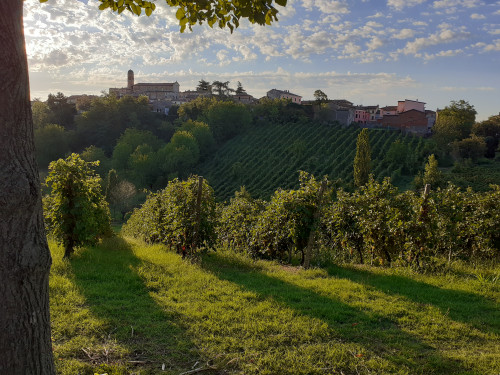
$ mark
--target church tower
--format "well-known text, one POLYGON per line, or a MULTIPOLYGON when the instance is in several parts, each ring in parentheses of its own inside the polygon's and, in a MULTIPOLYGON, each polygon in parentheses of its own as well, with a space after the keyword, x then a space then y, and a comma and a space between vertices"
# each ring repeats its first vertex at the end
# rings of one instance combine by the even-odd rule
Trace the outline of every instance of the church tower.
POLYGON ((129 70, 128 73, 127 85, 127 89, 131 91, 133 90, 134 82, 134 72, 131 70, 129 70))

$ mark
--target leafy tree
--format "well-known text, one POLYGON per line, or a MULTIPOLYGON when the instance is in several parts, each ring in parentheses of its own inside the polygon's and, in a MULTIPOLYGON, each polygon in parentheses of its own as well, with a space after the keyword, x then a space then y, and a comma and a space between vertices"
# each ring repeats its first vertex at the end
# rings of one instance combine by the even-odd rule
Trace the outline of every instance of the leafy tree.
POLYGON ((77 100, 76 104, 76 108, 77 112, 82 112, 87 111, 91 109, 92 101, 95 99, 91 96, 85 95, 81 95, 77 100))
POLYGON ((408 145, 403 142, 399 139, 398 139, 392 143, 389 149, 386 154, 385 159, 390 163, 405 164, 406 158, 409 153, 409 149, 408 145))
POLYGON ((356 186, 363 186, 368 180, 369 173, 370 169, 371 157, 371 150, 370 148, 368 130, 366 129, 362 129, 358 136, 357 140, 356 149, 356 154, 354 160, 354 181, 356 186))
POLYGON ((143 96, 136 98, 128 96, 118 99, 114 95, 109 95, 93 100, 90 109, 77 117, 76 124, 77 128, 75 149, 81 149, 93 145, 104 149, 107 155, 111 154, 118 138, 127 130, 131 128, 144 131, 148 131, 158 136, 163 134, 162 127, 163 126, 162 115, 151 111, 149 107, 149 102, 147 97, 143 96))
POLYGON ((296 103, 292 103, 290 99, 271 99, 266 97, 259 100, 258 104, 254 106, 252 111, 255 121, 259 121, 266 120, 271 123, 276 124, 287 124, 292 122, 296 122, 305 116, 304 108, 296 103))
POLYGON ((173 176, 187 177, 194 165, 198 162, 200 154, 199 147, 196 138, 189 131, 178 131, 173 135, 171 142, 158 151, 158 162, 162 171, 173 176))
POLYGON ((156 151, 165 144, 150 131, 147 131, 129 128, 121 135, 113 151, 112 162, 112 166, 119 171, 123 171, 127 170, 131 167, 130 162, 130 156, 138 149, 136 148, 142 145, 149 145, 153 151, 156 151))
MULTIPOLYGON (((5 297, 0 309, 0 364, 4 373, 38 373, 51 374, 55 373, 52 355, 48 295, 48 277, 51 260, 47 242, 44 236, 40 186, 34 151, 33 122, 30 108, 27 59, 23 31, 23 1, 0 1, 0 44, 2 63, 0 78, 3 86, 13 89, 0 91, 0 109, 2 129, 8 136, 0 138, 0 218, 10 218, 0 222, 0 276, 0 295, 5 297)), ((168 5, 178 8, 177 16, 182 31, 198 22, 205 22, 212 26, 227 27, 231 30, 239 25, 239 21, 242 17, 260 25, 269 24, 277 20, 277 11, 272 1, 264 0, 240 3, 210 0, 201 5, 197 2, 167 0, 168 5)), ((101 8, 110 7, 118 13, 126 9, 139 15, 143 8, 148 16, 155 9, 154 3, 140 0, 128 1, 103 0, 101 8)), ((284 6, 287 0, 277 0, 277 4, 284 6)))
POLYGON ((484 138, 480 137, 473 136, 453 143, 453 151, 456 156, 461 159, 470 159, 474 161, 481 157, 485 155, 487 149, 487 145, 484 138))
POLYGON ((52 162, 49 166, 49 174, 46 180, 45 184, 51 188, 51 194, 44 199, 44 206, 45 218, 48 230, 65 248, 64 258, 69 258, 77 246, 95 244, 98 239, 111 233, 109 209, 101 190, 100 179, 95 173, 93 168, 98 162, 86 162, 77 154, 72 154, 66 159, 52 162))
POLYGON ((136 186, 145 187, 153 190, 153 185, 159 175, 157 165, 157 156, 154 149, 148 144, 143 144, 136 147, 136 148, 129 157, 128 164, 129 173, 128 174, 136 186))
POLYGON ((63 93, 59 92, 55 95, 51 94, 48 95, 47 104, 51 114, 50 118, 51 122, 62 126, 67 129, 72 127, 74 124, 74 117, 76 114, 76 108, 75 104, 68 102, 68 99, 63 93))
POLYGON ((69 149, 69 140, 68 133, 61 125, 50 124, 35 130, 35 139, 36 155, 39 167, 42 169, 46 170, 50 162, 65 156, 69 149))
POLYGON ((211 92, 211 87, 210 82, 206 81, 203 79, 201 80, 200 80, 197 87, 196 88, 197 91, 202 92, 211 92))
POLYGON ((212 88, 212 92, 222 99, 228 97, 234 90, 229 87, 230 82, 228 81, 223 82, 221 81, 214 81, 211 86, 212 88))
POLYGON ((246 90, 243 87, 240 81, 237 82, 237 87, 235 91, 235 94, 238 95, 246 94, 246 90))
POLYGON ((215 141, 211 130, 207 124, 203 122, 189 120, 184 122, 178 131, 187 131, 193 135, 197 141, 201 157, 209 154, 213 150, 215 146, 215 141))
POLYGON ((323 103, 328 101, 328 97, 327 96, 323 91, 318 89, 319 90, 315 90, 314 95, 314 97, 317 103, 323 103))
MULTIPOLYGON (((176 16, 179 21, 181 33, 188 27, 190 31, 192 26, 198 24, 206 23, 212 28, 215 24, 221 28, 227 27, 232 31, 239 26, 239 22, 241 18, 246 18, 252 23, 256 23, 260 25, 268 25, 277 20, 278 10, 275 8, 272 0, 257 0, 250 2, 236 3, 226 0, 221 1, 211 0, 200 2, 194 2, 186 0, 165 0, 169 6, 177 8, 176 16)), ((125 10, 130 11, 140 16, 142 9, 149 17, 156 7, 153 2, 141 0, 124 1, 116 0, 101 0, 100 10, 108 8, 119 13, 125 10)), ((277 5, 285 6, 287 2, 286 0, 275 0, 277 5)))
POLYGON ((184 121, 191 120, 196 121, 200 119, 201 121, 201 116, 207 111, 210 106, 217 102, 217 99, 213 97, 212 98, 203 96, 197 98, 190 102, 182 104, 179 108, 178 112, 179 118, 184 121))
POLYGON ((392 143, 384 159, 385 162, 399 166, 403 171, 408 173, 413 174, 416 169, 420 167, 420 160, 418 153, 414 152, 406 142, 397 139, 396 141, 392 143))
POLYGON ((34 128, 37 129, 41 128, 49 124, 51 120, 51 115, 50 110, 46 103, 40 101, 40 100, 36 100, 32 103, 31 110, 32 108, 33 122, 34 128))
POLYGON ((92 145, 86 148, 80 155, 83 160, 87 162, 93 162, 98 161, 99 163, 95 168, 96 171, 103 179, 111 168, 111 160, 105 154, 103 149, 92 145))
POLYGON ((477 113, 473 105, 470 105, 467 101, 461 100, 459 101, 452 101, 450 105, 439 111, 435 125, 433 127, 433 133, 439 145, 449 151, 451 142, 464 139, 469 136, 473 125, 475 122, 475 117, 477 113))
POLYGON ((201 118, 209 125, 214 137, 215 141, 220 144, 241 133, 250 126, 252 118, 250 113, 247 107, 240 103, 236 103, 229 101, 214 101, 201 118))
POLYGON ((487 149, 484 157, 493 158, 497 149, 499 144, 500 138, 500 115, 488 117, 488 120, 483 121, 479 123, 474 124, 472 128, 472 133, 476 136, 485 138, 487 149))

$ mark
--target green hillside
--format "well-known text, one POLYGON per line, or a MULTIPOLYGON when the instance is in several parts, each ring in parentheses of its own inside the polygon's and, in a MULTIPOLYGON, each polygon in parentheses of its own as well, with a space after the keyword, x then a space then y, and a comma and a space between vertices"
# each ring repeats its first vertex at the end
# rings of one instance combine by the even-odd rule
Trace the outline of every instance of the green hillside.
MULTIPOLYGON (((343 128, 338 125, 323 125, 312 122, 301 122, 283 125, 270 125, 255 127, 243 134, 232 139, 223 145, 214 156, 198 166, 197 173, 204 176, 215 190, 218 200, 228 200, 243 185, 254 197, 267 198, 278 188, 296 188, 298 184, 298 171, 303 170, 318 176, 328 175, 331 180, 341 179, 344 186, 352 184, 353 163, 356 147, 356 140, 360 129, 355 127, 343 128)), ((392 163, 384 159, 392 143, 399 139, 416 155, 420 153, 420 149, 424 142, 421 138, 401 135, 397 132, 382 130, 369 130, 372 153, 372 170, 378 180, 386 176, 392 177, 396 185, 405 186, 412 180, 412 176, 401 176, 402 162, 392 163)))

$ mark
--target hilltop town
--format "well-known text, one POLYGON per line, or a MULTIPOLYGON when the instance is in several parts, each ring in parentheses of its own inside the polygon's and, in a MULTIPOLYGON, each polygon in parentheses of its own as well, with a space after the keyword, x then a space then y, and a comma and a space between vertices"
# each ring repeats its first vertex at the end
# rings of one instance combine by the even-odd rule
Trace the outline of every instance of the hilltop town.
MULTIPOLYGON (((291 91, 273 88, 266 93, 266 97, 272 99, 288 99, 294 104, 311 107, 310 111, 315 118, 327 121, 336 121, 345 127, 355 122, 362 127, 392 129, 424 136, 429 133, 436 120, 436 111, 426 110, 424 102, 406 99, 398 101, 397 105, 381 107, 377 104, 368 106, 358 105, 344 99, 329 99, 325 97, 320 100, 302 100, 302 96, 289 92, 291 91)), ((263 98, 255 98, 244 90, 240 84, 237 90, 228 89, 228 82, 220 82, 216 81, 211 85, 203 79, 195 90, 180 91, 180 86, 178 82, 168 83, 135 83, 134 72, 130 69, 127 74, 127 86, 123 88, 109 88, 109 93, 115 95, 119 98, 125 96, 148 96, 152 111, 168 114, 171 107, 189 102, 201 96, 210 96, 214 93, 223 93, 235 101, 248 104, 256 102, 263 98)))

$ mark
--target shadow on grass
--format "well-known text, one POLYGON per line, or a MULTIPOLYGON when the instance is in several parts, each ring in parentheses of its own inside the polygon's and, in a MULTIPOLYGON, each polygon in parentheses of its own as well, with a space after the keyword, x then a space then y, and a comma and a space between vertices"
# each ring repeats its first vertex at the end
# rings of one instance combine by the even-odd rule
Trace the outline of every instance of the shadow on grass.
POLYGON ((397 295, 405 297, 417 303, 428 304, 435 306, 444 314, 456 321, 467 324, 475 328, 484 333, 500 334, 500 308, 496 303, 476 294, 450 289, 444 289, 422 282, 417 281, 407 277, 396 275, 382 275, 363 270, 344 267, 332 266, 328 268, 328 273, 332 276, 345 278, 358 283, 373 287, 389 295, 397 295))
POLYGON ((313 291, 286 282, 280 279, 263 274, 260 267, 215 255, 211 255, 204 258, 203 267, 216 275, 221 279, 234 283, 265 298, 270 298, 294 310, 301 315, 319 319, 328 324, 334 335, 343 342, 349 342, 358 344, 388 361, 393 363, 396 367, 405 366, 410 373, 433 374, 471 374, 470 370, 463 367, 460 362, 443 357, 436 349, 400 329, 396 322, 382 315, 353 307, 339 300, 317 294, 313 291))
POLYGON ((171 369, 177 369, 186 368, 188 363, 193 361, 189 354, 193 350, 193 345, 186 336, 183 330, 176 325, 176 317, 162 310, 148 293, 143 281, 135 271, 141 261, 135 257, 129 245, 121 238, 115 237, 108 240, 101 246, 86 249, 72 259, 71 262, 76 284, 85 298, 93 314, 100 319, 105 321, 108 331, 103 333, 103 340, 116 340, 119 345, 129 350, 129 354, 123 359, 118 358, 119 362, 142 365, 160 371, 163 362, 171 369))

